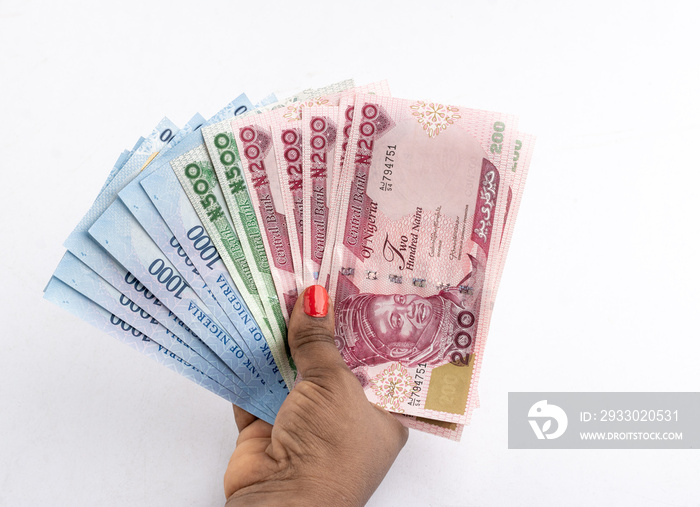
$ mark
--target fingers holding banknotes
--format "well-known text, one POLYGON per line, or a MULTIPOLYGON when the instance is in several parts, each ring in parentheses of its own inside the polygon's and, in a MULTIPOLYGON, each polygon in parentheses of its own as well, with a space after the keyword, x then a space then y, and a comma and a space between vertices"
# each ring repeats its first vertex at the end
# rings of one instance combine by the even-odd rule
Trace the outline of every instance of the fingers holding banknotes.
POLYGON ((296 304, 289 323, 289 346, 301 378, 281 407, 273 426, 234 406, 234 412, 240 433, 224 479, 227 507, 241 505, 317 505, 352 506, 364 505, 380 483, 407 440, 408 432, 390 413, 369 403, 360 384, 346 365, 334 343, 334 327, 333 310, 326 291, 322 286, 313 286, 306 289, 296 304))

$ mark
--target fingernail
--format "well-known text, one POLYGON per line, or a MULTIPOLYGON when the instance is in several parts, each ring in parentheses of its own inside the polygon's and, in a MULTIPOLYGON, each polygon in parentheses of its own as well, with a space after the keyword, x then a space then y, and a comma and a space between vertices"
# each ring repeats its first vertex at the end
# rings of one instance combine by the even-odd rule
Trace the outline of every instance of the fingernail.
POLYGON ((303 295, 304 311, 306 314, 312 317, 324 317, 328 314, 329 301, 329 297, 327 292, 323 286, 318 285, 314 285, 309 287, 305 290, 303 295))

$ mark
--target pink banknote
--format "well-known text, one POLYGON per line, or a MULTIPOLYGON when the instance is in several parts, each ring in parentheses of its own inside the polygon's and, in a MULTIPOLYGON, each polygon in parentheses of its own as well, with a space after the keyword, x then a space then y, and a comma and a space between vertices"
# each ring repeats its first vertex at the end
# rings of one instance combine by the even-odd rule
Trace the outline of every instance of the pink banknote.
POLYGON ((281 301, 287 302, 283 307, 285 320, 289 320, 289 311, 294 302, 285 300, 285 294, 297 293, 295 274, 296 267, 293 260, 287 225, 288 219, 284 208, 277 161, 273 147, 272 126, 287 122, 282 116, 284 109, 277 109, 260 114, 231 120, 231 127, 241 158, 241 168, 246 180, 252 205, 255 210, 257 220, 261 227, 263 242, 270 266, 275 288, 281 301))
POLYGON ((516 122, 513 116, 427 102, 363 95, 357 97, 338 201, 340 219, 333 249, 329 288, 335 304, 336 342, 344 358, 364 386, 369 400, 395 412, 463 424, 474 403, 473 378, 483 331, 491 306, 486 282, 493 277, 497 247, 491 241, 505 215, 504 180, 516 122))
POLYGON ((303 257, 304 281, 305 286, 317 283, 328 235, 329 200, 331 195, 331 182, 336 146, 336 139, 339 133, 338 124, 339 106, 327 106, 315 107, 304 107, 302 122, 303 154, 303 226, 304 232, 302 253, 303 257))
POLYGON ((307 97, 302 100, 296 101, 286 105, 283 116, 290 121, 301 120, 303 109, 307 107, 322 106, 337 106, 342 98, 354 97, 358 94, 374 94, 384 96, 389 96, 390 94, 388 82, 385 80, 355 87, 353 86, 337 87, 334 89, 324 88, 316 90, 311 90, 307 92, 307 97))
MULTIPOLYGON (((316 283, 317 275, 320 265, 314 269, 309 262, 309 270, 303 270, 304 258, 302 253, 304 249, 303 200, 303 184, 300 171, 302 170, 301 164, 297 164, 297 159, 303 152, 301 131, 296 130, 301 128, 301 121, 304 109, 335 106, 344 98, 353 97, 358 93, 383 94, 388 96, 389 88, 386 80, 358 87, 350 87, 351 82, 347 82, 313 91, 307 91, 305 97, 300 100, 291 102, 269 115, 270 127, 281 187, 281 204, 286 216, 287 231, 291 254, 295 268, 295 282, 299 291, 311 284, 316 283), (312 274, 305 279, 304 275, 307 271, 312 274)), ((329 165, 328 186, 330 187, 333 174, 329 165)))
POLYGON ((287 221, 287 229, 292 257, 295 268, 295 281, 299 294, 304 290, 302 249, 303 243, 303 226, 302 207, 304 198, 302 185, 303 181, 302 168, 303 161, 302 150, 302 120, 293 120, 285 123, 272 125, 271 128, 274 150, 276 156, 281 188, 281 195, 287 221))
POLYGON ((460 441, 465 425, 443 421, 429 419, 401 414, 395 414, 395 416, 400 423, 408 428, 434 435, 454 441, 460 441))
MULTIPOLYGON (((336 137, 336 145, 334 153, 333 169, 330 184, 331 202, 336 203, 340 202, 340 187, 348 144, 353 121, 355 94, 349 94, 340 98, 339 107, 339 129, 341 129, 336 137)), ((340 206, 331 206, 329 211, 327 243, 319 271, 318 283, 329 289, 330 275, 332 267, 332 253, 340 217, 340 206)), ((375 95, 389 97, 388 93, 380 92, 375 95)))
POLYGON ((508 251, 525 184, 535 143, 535 137, 529 134, 518 132, 514 144, 509 154, 510 160, 507 171, 512 177, 505 196, 506 202, 505 216, 503 222, 503 228, 499 242, 499 265, 494 282, 494 296, 497 291, 508 251))
MULTIPOLYGON (((535 142, 534 135, 518 132, 508 154, 509 162, 506 173, 508 177, 504 194, 505 210, 497 240, 498 248, 495 260, 497 264, 488 283, 490 298, 494 301, 497 294, 507 255, 516 219, 518 212, 535 142)), ((484 327, 487 331, 490 326, 491 313, 490 313, 484 327)), ((482 354, 486 339, 481 344, 482 354)))

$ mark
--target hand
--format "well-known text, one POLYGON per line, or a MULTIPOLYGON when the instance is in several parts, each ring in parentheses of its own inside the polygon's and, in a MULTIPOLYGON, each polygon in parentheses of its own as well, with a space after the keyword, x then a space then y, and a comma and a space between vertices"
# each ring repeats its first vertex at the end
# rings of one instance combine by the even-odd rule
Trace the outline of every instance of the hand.
POLYGON ((327 292, 320 286, 313 286, 306 289, 296 304, 289 322, 288 338, 292 356, 302 379, 292 390, 282 405, 273 426, 234 406, 234 413, 239 432, 236 448, 229 463, 224 479, 227 507, 238 506, 278 505, 287 507, 320 505, 330 507, 363 506, 378 486, 407 440, 408 432, 391 414, 368 401, 359 382, 345 364, 334 343, 334 319, 327 292))

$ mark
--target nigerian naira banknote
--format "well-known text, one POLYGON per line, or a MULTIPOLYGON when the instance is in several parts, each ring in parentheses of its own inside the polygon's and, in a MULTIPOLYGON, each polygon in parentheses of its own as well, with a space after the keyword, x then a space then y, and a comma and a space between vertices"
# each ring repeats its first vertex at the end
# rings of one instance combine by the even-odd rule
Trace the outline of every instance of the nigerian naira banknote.
POLYGON ((339 223, 334 246, 329 289, 335 305, 336 343, 345 360, 362 383, 369 400, 395 412, 464 424, 473 405, 468 402, 476 381, 475 368, 491 303, 487 282, 494 265, 492 239, 504 214, 502 182, 515 119, 507 115, 431 103, 365 95, 357 97, 339 200, 339 223))

